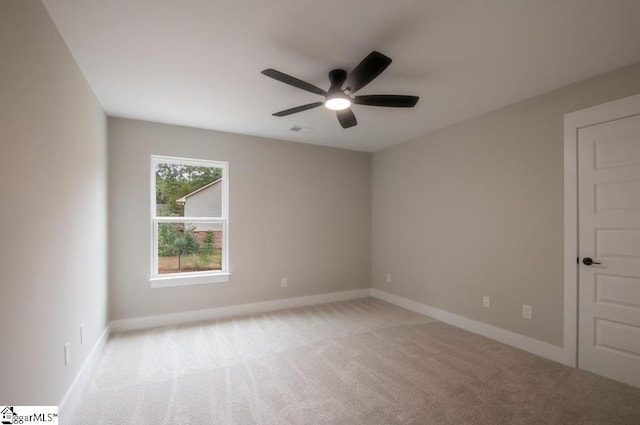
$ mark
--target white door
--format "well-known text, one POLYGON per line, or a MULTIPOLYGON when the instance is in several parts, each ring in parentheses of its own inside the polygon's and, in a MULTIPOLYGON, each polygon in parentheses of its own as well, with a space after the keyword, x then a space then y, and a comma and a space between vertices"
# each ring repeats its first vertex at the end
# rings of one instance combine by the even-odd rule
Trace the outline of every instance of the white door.
POLYGON ((582 128, 578 131, 579 267, 579 345, 578 362, 580 368, 640 387, 640 114, 604 123, 582 128), (590 257, 595 264, 588 265, 590 257))

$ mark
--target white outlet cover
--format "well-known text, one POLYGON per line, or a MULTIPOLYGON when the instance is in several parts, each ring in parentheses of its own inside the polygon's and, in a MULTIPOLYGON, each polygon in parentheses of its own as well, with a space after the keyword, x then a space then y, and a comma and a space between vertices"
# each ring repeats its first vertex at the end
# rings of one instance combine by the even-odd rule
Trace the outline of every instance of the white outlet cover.
POLYGON ((69 342, 66 342, 64 346, 64 356, 65 366, 69 364, 70 360, 70 346, 69 342))
POLYGON ((483 299, 483 306, 486 308, 490 308, 490 297, 488 296, 484 296, 483 299))
POLYGON ((288 285, 288 278, 282 278, 281 281, 281 286, 283 287, 287 287, 288 285))
POLYGON ((532 318, 532 306, 530 305, 523 304, 522 307, 522 317, 526 319, 531 320, 532 318))
POLYGON ((391 283, 391 275, 392 274, 388 273, 386 275, 386 281, 387 283, 391 283))

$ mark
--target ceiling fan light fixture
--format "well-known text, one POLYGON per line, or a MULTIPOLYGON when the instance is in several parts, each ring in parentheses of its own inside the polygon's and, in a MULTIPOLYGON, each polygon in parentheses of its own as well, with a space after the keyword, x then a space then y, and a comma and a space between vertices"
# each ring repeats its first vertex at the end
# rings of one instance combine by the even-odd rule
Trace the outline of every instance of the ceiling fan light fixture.
POLYGON ((329 98, 325 101, 325 105, 328 109, 338 111, 346 109, 351 106, 351 102, 348 98, 340 96, 329 98))

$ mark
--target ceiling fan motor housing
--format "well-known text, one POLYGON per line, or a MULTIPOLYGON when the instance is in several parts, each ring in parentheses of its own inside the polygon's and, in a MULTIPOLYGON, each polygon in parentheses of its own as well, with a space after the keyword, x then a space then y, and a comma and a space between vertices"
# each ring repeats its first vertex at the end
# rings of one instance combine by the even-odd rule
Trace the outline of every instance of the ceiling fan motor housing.
POLYGON ((342 85, 343 85, 347 77, 347 71, 340 69, 335 69, 329 72, 329 79, 331 86, 329 90, 329 94, 332 94, 334 92, 338 92, 343 93, 342 89, 342 85))

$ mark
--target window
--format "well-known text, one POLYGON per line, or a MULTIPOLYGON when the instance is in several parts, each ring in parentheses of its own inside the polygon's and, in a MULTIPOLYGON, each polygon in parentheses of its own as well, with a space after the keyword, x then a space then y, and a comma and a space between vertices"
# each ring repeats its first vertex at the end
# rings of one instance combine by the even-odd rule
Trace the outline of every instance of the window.
POLYGON ((153 156, 151 156, 151 190, 152 258, 150 283, 152 287, 164 287, 223 282, 228 281, 228 164, 224 162, 153 156))

